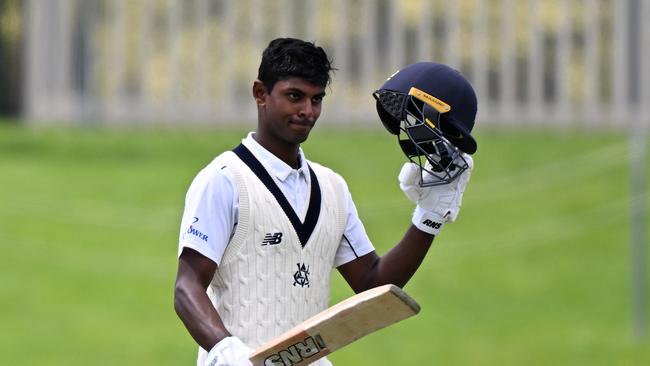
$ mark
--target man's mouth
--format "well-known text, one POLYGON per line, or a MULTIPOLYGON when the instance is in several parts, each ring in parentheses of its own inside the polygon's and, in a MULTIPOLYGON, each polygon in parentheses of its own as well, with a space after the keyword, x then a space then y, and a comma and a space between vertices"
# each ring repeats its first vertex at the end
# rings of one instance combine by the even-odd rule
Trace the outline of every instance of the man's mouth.
POLYGON ((289 123, 295 125, 307 128, 312 128, 314 123, 309 121, 302 121, 290 120, 289 123))

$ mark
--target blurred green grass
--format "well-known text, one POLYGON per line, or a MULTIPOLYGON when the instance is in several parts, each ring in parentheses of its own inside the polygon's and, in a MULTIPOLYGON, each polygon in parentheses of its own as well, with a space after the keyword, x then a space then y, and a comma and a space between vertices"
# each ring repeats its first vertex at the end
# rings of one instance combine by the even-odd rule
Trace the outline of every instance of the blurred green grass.
MULTIPOLYGON (((632 338, 629 237, 629 149, 625 135, 527 131, 511 132, 503 131, 480 132, 475 172, 466 194, 459 221, 445 227, 417 275, 405 288, 423 306, 420 315, 357 342, 330 356, 336 365, 650 365, 650 341, 637 342, 632 338)), ((237 144, 246 130, 127 130, 28 128, 0 123, 0 247, 4 259, 0 271, 0 365, 192 365, 197 348, 173 312, 172 293, 176 267, 177 233, 185 192, 194 175, 218 153, 237 144)), ((380 254, 400 239, 408 224, 412 208, 395 183, 403 159, 394 140, 379 128, 372 131, 341 131, 319 127, 304 147, 309 158, 331 167, 346 177, 364 224, 380 254)), ((331 301, 339 301, 352 293, 335 272, 331 301)))

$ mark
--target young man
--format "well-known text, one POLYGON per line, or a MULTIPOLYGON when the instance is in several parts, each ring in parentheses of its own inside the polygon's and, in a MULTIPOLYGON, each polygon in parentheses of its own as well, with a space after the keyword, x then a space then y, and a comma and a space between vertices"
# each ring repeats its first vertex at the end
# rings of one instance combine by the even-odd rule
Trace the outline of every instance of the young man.
MULTIPOLYGON (((248 355, 257 347, 311 316, 328 307, 330 272, 336 267, 355 292, 390 283, 403 287, 420 265, 442 223, 455 218, 471 167, 451 184, 422 187, 421 172, 416 165, 408 163, 400 174, 401 185, 408 197, 419 204, 412 222, 401 241, 382 257, 377 255, 358 216, 351 195, 343 178, 327 168, 306 159, 300 144, 306 140, 320 115, 332 67, 324 50, 312 43, 294 39, 284 38, 271 41, 263 54, 257 80, 253 82, 252 93, 258 110, 258 126, 236 148, 220 155, 197 175, 188 191, 181 227, 178 271, 175 290, 175 310, 200 347, 197 365, 250 365, 248 355)), ((331 365, 327 359, 320 359, 315 365, 331 365)))

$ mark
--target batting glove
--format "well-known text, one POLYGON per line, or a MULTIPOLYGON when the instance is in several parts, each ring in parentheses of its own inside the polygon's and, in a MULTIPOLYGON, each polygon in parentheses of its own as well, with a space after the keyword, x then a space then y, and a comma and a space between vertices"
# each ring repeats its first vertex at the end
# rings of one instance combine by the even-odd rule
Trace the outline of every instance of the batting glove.
POLYGON ((462 201, 462 197, 471 174, 473 167, 473 161, 470 155, 463 154, 463 157, 469 166, 459 177, 452 182, 448 184, 426 187, 420 185, 422 178, 426 183, 428 179, 434 179, 430 174, 420 168, 417 164, 411 163, 405 163, 400 172, 398 179, 402 190, 408 198, 417 205, 412 218, 412 223, 420 230, 437 236, 445 223, 455 221, 458 215, 462 201))
POLYGON ((249 359, 249 357, 253 350, 244 344, 239 338, 232 336, 223 339, 219 342, 209 351, 204 364, 206 366, 253 366, 249 359))

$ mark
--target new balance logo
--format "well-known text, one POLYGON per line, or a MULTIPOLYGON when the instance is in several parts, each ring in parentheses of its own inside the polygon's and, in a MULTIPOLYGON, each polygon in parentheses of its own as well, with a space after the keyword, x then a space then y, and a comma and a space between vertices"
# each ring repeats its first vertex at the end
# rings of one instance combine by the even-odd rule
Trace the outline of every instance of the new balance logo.
POLYGON ((271 245, 276 245, 281 243, 283 235, 280 231, 276 233, 267 233, 264 238, 262 244, 262 246, 271 245))
POLYGON ((423 221, 423 224, 434 229, 440 229, 442 225, 442 223, 435 222, 431 220, 427 219, 423 221))

